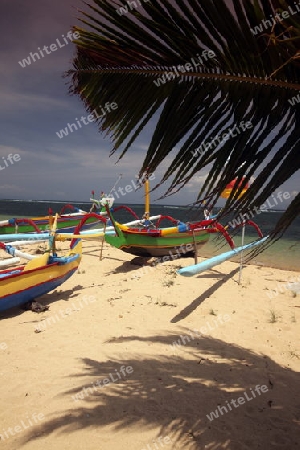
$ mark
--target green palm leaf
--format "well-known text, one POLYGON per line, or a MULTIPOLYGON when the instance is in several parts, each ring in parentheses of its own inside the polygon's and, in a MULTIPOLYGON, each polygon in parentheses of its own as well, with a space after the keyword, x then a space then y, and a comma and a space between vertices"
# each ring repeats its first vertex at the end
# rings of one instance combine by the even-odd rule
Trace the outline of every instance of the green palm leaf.
MULTIPOLYGON (((72 69, 67 73, 71 80, 70 92, 80 96, 89 112, 99 111, 105 102, 116 102, 119 108, 98 119, 100 130, 108 132, 113 142, 112 152, 121 151, 120 158, 126 153, 150 120, 155 121, 156 125, 141 171, 154 171, 170 152, 176 149, 176 155, 161 181, 172 180, 166 196, 180 189, 200 170, 207 166, 209 173, 196 201, 208 199, 215 204, 226 184, 234 178, 245 181, 233 190, 223 211, 224 215, 236 208, 243 213, 260 206, 268 197, 300 168, 300 102, 290 102, 300 91, 300 23, 291 12, 285 20, 278 20, 285 11, 292 11, 284 0, 235 0, 231 2, 222 0, 169 0, 133 1, 122 4, 116 0, 94 0, 87 4, 89 12, 82 12, 81 21, 87 28, 74 27, 81 37, 75 42, 77 50, 72 69), (256 179, 243 197, 237 198, 247 181, 259 172, 256 179), (128 13, 121 14, 121 6, 128 8, 128 13)), ((298 215, 300 198, 299 193, 276 226, 273 237, 280 235, 298 215)))

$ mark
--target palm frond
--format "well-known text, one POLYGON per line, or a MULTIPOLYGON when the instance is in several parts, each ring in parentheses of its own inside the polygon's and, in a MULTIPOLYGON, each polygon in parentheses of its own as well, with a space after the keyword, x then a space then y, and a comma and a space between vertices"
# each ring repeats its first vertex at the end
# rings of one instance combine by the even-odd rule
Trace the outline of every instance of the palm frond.
MULTIPOLYGON (((81 22, 88 28, 74 27, 81 35, 76 42, 77 54, 67 75, 71 78, 70 92, 80 96, 89 112, 99 111, 105 102, 115 102, 119 107, 99 119, 99 130, 108 132, 113 142, 112 152, 119 151, 122 158, 151 119, 157 123, 140 171, 154 171, 175 148, 177 153, 159 184, 172 180, 166 196, 180 189, 204 167, 210 169, 206 181, 199 191, 198 202, 209 198, 211 205, 215 204, 226 184, 234 178, 245 182, 237 183, 223 210, 224 215, 238 208, 242 213, 260 206, 268 197, 300 168, 300 102, 290 100, 298 95, 300 88, 300 25, 292 13, 284 20, 279 20, 280 14, 291 9, 284 0, 205 0, 152 0, 148 2, 137 0, 123 4, 117 0, 92 0, 87 4, 88 12, 82 12, 81 22), (258 172, 254 182, 242 198, 237 199, 246 182, 258 172), (126 7, 129 12, 121 14, 121 7, 126 7)), ((279 236, 299 213, 299 193, 274 229, 273 237, 279 236)))

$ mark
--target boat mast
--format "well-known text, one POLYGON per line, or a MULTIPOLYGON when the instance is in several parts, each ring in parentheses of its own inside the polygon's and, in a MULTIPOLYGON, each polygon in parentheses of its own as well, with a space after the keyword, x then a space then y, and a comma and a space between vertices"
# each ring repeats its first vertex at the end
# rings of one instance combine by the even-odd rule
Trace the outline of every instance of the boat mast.
POLYGON ((150 216, 150 188, 149 177, 148 172, 146 172, 145 183, 145 208, 144 219, 148 220, 150 216))

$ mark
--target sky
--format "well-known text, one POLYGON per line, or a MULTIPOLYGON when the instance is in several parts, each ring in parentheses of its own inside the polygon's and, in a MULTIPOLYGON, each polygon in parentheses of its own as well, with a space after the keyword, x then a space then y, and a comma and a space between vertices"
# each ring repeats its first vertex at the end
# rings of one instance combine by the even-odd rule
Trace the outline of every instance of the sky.
MULTIPOLYGON (((98 132, 97 124, 91 123, 61 139, 55 134, 81 116, 87 116, 87 112, 79 98, 68 94, 67 80, 62 75, 69 68, 76 49, 67 36, 73 25, 78 25, 79 9, 87 9, 80 0, 1 0, 1 10, 0 23, 2 34, 0 77, 0 199, 23 199, 75 201, 89 201, 91 190, 95 191, 97 198, 102 190, 108 193, 122 173, 122 177, 117 186, 124 189, 136 179, 151 138, 153 130, 151 122, 134 146, 119 163, 117 154, 109 157, 112 146, 111 140, 98 132), (18 63, 47 45, 49 54, 43 53, 44 57, 35 57, 36 61, 23 67, 18 63), (50 45, 56 43, 57 50, 50 51, 50 45)), ((195 200, 206 175, 205 170, 193 178, 185 188, 175 195, 158 202, 172 205, 187 205, 195 200)), ((140 189, 119 197, 126 203, 144 203, 143 193, 140 189)), ((296 176, 280 188, 295 194, 299 187, 296 176)), ((158 182, 170 162, 169 156, 152 177, 158 182)), ((166 185, 151 195, 154 202, 165 190, 166 185)), ((283 202, 282 208, 286 207, 289 202, 283 202)))

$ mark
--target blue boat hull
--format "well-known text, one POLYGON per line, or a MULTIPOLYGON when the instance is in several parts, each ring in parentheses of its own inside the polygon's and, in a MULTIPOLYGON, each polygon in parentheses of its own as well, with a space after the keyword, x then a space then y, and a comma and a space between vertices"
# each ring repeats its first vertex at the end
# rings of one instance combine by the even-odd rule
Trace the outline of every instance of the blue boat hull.
POLYGON ((0 311, 5 311, 11 308, 22 305, 53 290, 59 286, 72 276, 77 269, 73 269, 63 276, 56 279, 31 288, 21 292, 15 294, 9 295, 5 297, 0 299, 0 311))

